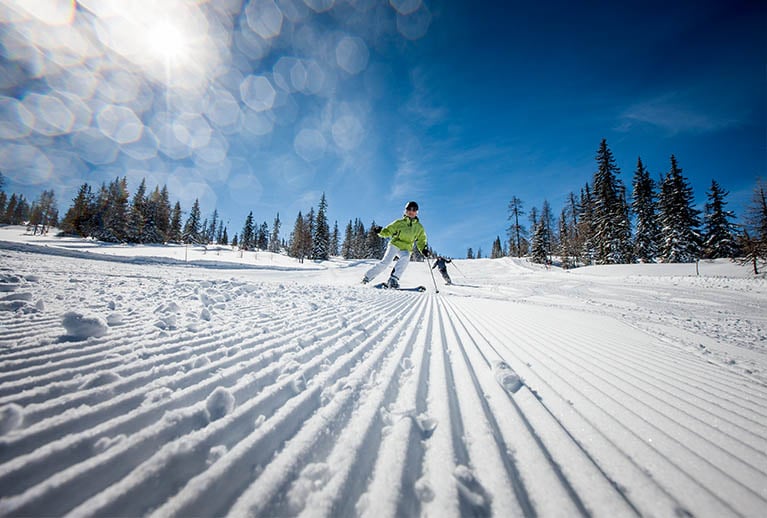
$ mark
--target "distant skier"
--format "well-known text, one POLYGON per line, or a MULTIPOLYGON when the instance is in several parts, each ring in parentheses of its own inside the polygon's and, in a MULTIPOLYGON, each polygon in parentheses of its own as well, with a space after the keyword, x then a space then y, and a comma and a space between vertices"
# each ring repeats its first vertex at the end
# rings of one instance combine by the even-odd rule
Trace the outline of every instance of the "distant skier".
POLYGON ((447 271, 447 263, 451 263, 452 261, 451 259, 442 257, 443 256, 438 256, 432 268, 433 269, 436 267, 442 276, 445 281, 447 285, 452 285, 452 281, 447 271))
POLYGON ((382 260, 367 271, 362 281, 364 285, 374 279, 389 264, 396 258, 397 262, 386 284, 391 288, 399 289, 399 280, 407 267, 414 244, 424 256, 429 257, 426 233, 417 216, 419 207, 415 201, 411 201, 406 204, 404 216, 394 221, 385 227, 376 226, 371 229, 381 237, 390 239, 382 260))

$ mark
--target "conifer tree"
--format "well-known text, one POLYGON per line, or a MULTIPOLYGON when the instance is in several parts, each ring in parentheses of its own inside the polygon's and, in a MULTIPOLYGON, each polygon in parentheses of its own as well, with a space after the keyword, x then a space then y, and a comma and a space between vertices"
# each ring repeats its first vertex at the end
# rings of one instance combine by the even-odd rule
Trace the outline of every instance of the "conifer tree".
POLYGON ((310 229, 309 223, 303 216, 301 211, 299 211, 295 222, 293 231, 290 236, 289 253, 290 256, 296 258, 302 263, 311 250, 310 229))
POLYGON ((89 237, 91 234, 93 215, 91 210, 94 202, 94 197, 89 183, 84 183, 80 187, 76 196, 73 200, 73 204, 66 213, 61 226, 62 231, 68 234, 75 234, 84 237, 89 237))
POLYGON ((246 218, 242 231, 239 236, 239 248, 246 251, 253 249, 254 245, 255 235, 254 220, 252 211, 251 210, 246 218))
POLYGON ((156 221, 158 229, 162 238, 162 242, 170 241, 171 233, 171 218, 172 212, 169 194, 167 187, 165 184, 158 194, 158 187, 155 188, 155 191, 152 195, 152 199, 156 205, 156 221))
POLYGON ((202 242, 201 229, 201 213, 198 199, 196 198, 184 227, 182 234, 182 242, 196 244, 202 242))
POLYGON ((635 257, 641 262, 648 263, 656 261, 659 251, 659 239, 660 233, 656 211, 657 203, 655 189, 655 183, 644 166, 640 158, 638 158, 637 165, 633 180, 632 208, 636 217, 635 224, 635 232, 634 251, 635 257))
POLYGON ((546 225, 540 218, 535 224, 531 247, 531 260, 536 263, 545 264, 548 262, 548 248, 549 244, 548 239, 546 225))
POLYGON ((514 195, 508 205, 509 214, 508 219, 511 223, 507 230, 509 241, 509 256, 520 257, 526 254, 528 246, 527 239, 527 231, 520 221, 525 213, 523 209, 524 202, 514 195))
POLYGON ((144 227, 146 224, 147 214, 146 182, 144 178, 134 194, 129 216, 130 222, 130 227, 128 231, 128 241, 136 243, 142 243, 146 242, 143 235, 144 231, 144 227))
POLYGON ((228 245, 229 241, 227 227, 223 227, 221 233, 221 237, 218 242, 222 245, 228 245))
POLYGON ((631 246, 631 231, 628 208, 625 193, 625 187, 619 177, 620 171, 611 152, 606 143, 606 139, 602 139, 596 158, 598 167, 593 179, 592 217, 594 229, 593 241, 596 257, 596 262, 600 264, 617 264, 631 262, 632 257, 631 246))
POLYGON ((339 239, 340 239, 337 219, 334 223, 334 227, 331 234, 330 247, 330 256, 339 256, 339 239))
POLYGON ((567 269, 575 266, 576 264, 575 232, 576 224, 572 223, 574 221, 569 214, 568 208, 563 208, 559 220, 559 242, 558 251, 561 258, 563 268, 567 269))
POLYGON ((659 221, 661 229, 661 238, 660 247, 661 259, 665 262, 693 262, 700 256, 699 213, 693 206, 693 192, 677 163, 676 158, 672 154, 671 159, 671 169, 662 182, 660 192, 658 204, 659 221))
POLYGON ((385 240, 379 236, 377 232, 373 231, 376 226, 375 220, 373 221, 370 226, 367 232, 364 246, 365 248, 363 256, 364 258, 377 259, 383 258, 386 245, 385 240))
POLYGON ((735 217, 733 212, 725 209, 727 203, 725 199, 730 193, 724 189, 713 179, 707 195, 707 202, 705 206, 703 249, 704 257, 711 259, 722 258, 732 258, 737 255, 736 226, 732 221, 735 217))
POLYGON ((353 241, 354 237, 353 230, 353 224, 350 219, 345 230, 345 235, 344 240, 341 246, 341 255, 344 259, 348 260, 353 258, 353 241))
POLYGON ((327 260, 330 255, 330 231, 327 219, 327 200, 323 192, 319 205, 317 214, 314 223, 312 249, 312 258, 316 260, 327 260))
POLYGON ((173 243, 181 243, 183 238, 181 222, 182 214, 180 203, 177 201, 174 206, 171 215, 169 230, 167 240, 173 243))
POLYGON ((279 234, 280 236, 281 223, 279 213, 277 213, 272 227, 272 231, 269 242, 269 251, 275 253, 279 253, 281 248, 279 234))
POLYGON ((269 228, 267 222, 263 221, 258 231, 258 236, 256 244, 257 248, 260 250, 266 251, 268 249, 269 239, 269 228))
POLYGON ((500 258, 504 256, 503 249, 501 243, 500 237, 498 235, 493 243, 491 251, 491 258, 494 259, 500 258))
POLYGON ((219 217, 217 209, 214 209, 209 222, 205 231, 205 239, 206 243, 212 243, 216 242, 216 233, 219 221, 219 217))
POLYGON ((55 195, 53 190, 44 190, 36 201, 31 204, 28 227, 33 229, 34 234, 45 234, 50 226, 58 226, 58 211, 56 205, 55 195))
POLYGON ((472 247, 469 247, 467 250, 467 259, 474 259, 474 253, 472 247))

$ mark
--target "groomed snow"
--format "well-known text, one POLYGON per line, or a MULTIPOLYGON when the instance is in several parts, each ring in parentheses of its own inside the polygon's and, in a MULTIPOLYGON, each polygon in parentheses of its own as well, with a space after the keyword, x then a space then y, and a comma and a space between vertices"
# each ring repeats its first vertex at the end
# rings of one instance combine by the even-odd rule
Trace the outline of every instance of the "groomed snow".
POLYGON ((0 227, 0 515, 5 516, 494 516, 766 516, 767 500, 767 281, 726 260, 693 265, 633 265, 584 268, 568 272, 510 259, 457 260, 450 268, 456 286, 444 286, 437 274, 438 294, 426 264, 411 263, 401 284, 428 286, 427 293, 382 291, 358 284, 371 261, 298 262, 283 256, 218 248, 110 246, 86 240, 26 235, 23 227, 0 227))

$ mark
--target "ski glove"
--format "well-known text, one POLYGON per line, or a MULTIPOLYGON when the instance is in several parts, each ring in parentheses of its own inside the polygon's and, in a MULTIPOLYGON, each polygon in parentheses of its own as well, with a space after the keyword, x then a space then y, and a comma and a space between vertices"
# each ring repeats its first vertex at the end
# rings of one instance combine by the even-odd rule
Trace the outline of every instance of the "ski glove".
POLYGON ((422 252, 422 254, 424 257, 428 257, 432 254, 431 253, 429 249, 428 246, 425 246, 422 252))
POLYGON ((371 229, 375 234, 379 234, 382 230, 384 228, 378 225, 374 225, 371 229))

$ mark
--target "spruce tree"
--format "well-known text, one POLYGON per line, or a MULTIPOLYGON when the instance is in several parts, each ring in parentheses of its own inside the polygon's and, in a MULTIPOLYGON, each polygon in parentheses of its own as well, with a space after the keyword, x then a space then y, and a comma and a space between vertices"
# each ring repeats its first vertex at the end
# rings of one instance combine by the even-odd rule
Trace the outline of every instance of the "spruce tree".
POLYGON ((760 180, 755 188, 751 205, 747 208, 744 231, 740 239, 740 246, 742 250, 742 257, 739 262, 743 264, 749 263, 752 264, 754 274, 759 275, 759 263, 767 261, 767 186, 760 180))
POLYGON ((469 247, 467 250, 467 259, 474 259, 474 253, 472 247, 469 247))
POLYGON ((725 258, 732 258, 737 255, 736 232, 736 226, 732 221, 735 217, 732 211, 725 210, 727 203, 725 199, 730 193, 724 189, 713 179, 707 195, 707 202, 705 206, 704 221, 703 254, 708 259, 725 258))
POLYGON ((143 235, 144 231, 144 227, 146 224, 147 214, 146 182, 143 178, 133 197, 133 201, 130 210, 130 227, 128 233, 129 241, 136 243, 142 243, 146 242, 143 235))
POLYGON ((331 234, 330 247, 330 256, 339 256, 339 238, 340 240, 338 224, 337 219, 334 223, 334 227, 331 234))
POLYGON ((595 231, 593 213, 593 198, 589 184, 587 182, 580 194, 579 213, 580 214, 578 226, 578 240, 576 244, 578 248, 580 260, 587 265, 593 264, 596 254, 594 242, 594 237, 595 231))
POLYGON ((257 240, 256 245, 259 250, 265 251, 268 249, 269 239, 269 228, 267 222, 263 221, 258 231, 258 236, 257 240))
POLYGON ((317 214, 314 223, 312 249, 312 258, 316 260, 328 260, 330 253, 330 234, 329 225, 327 219, 327 200, 323 192, 319 205, 317 214))
POLYGON ((353 230, 353 224, 350 219, 345 230, 345 235, 344 240, 341 246, 341 255, 344 259, 348 260, 353 258, 353 241, 354 237, 353 230))
POLYGON ((568 213, 568 208, 564 208, 560 214, 559 223, 559 238, 558 251, 561 258, 563 268, 567 269, 576 266, 575 233, 575 225, 568 213))
POLYGON ((180 203, 177 201, 174 206, 171 215, 167 241, 174 243, 181 243, 183 238, 181 222, 182 214, 180 203))
POLYGON ((366 235, 365 244, 364 258, 377 259, 383 258, 386 245, 385 240, 379 236, 377 232, 374 231, 374 227, 378 226, 373 220, 366 235))
POLYGON ((242 231, 239 236, 239 248, 246 251, 253 249, 255 236, 254 220, 252 211, 251 210, 246 218, 242 231))
POLYGON ((82 237, 87 237, 91 235, 91 230, 93 215, 91 211, 94 200, 93 194, 89 184, 85 183, 80 187, 76 196, 73 200, 73 204, 66 213, 62 222, 61 229, 64 233, 71 234, 75 234, 82 237))
POLYGON ((500 238, 498 235, 493 243, 491 251, 491 259, 495 259, 503 257, 503 251, 500 238))
POLYGON ((526 254, 527 247, 527 232, 525 228, 520 222, 525 213, 523 209, 524 202, 514 195, 508 205, 508 210, 509 214, 508 219, 511 223, 507 230, 509 241, 509 256, 521 257, 526 254))
POLYGON ((202 239, 201 232, 201 213, 198 199, 195 199, 195 201, 185 224, 182 234, 182 241, 185 243, 189 243, 194 244, 201 243, 202 239))
POLYGON ((299 211, 290 237, 289 252, 289 256, 299 259, 300 263, 304 261, 311 249, 309 239, 310 227, 307 220, 304 217, 301 211, 299 211))
POLYGON ((627 203, 625 195, 625 187, 619 177, 620 171, 611 152, 606 143, 606 139, 602 139, 596 158, 598 166, 593 178, 592 221, 594 228, 593 242, 596 262, 600 264, 617 264, 630 262, 632 258, 631 245, 631 230, 627 203))
POLYGON ((275 217, 269 242, 269 251, 275 253, 279 253, 281 248, 280 243, 280 237, 279 239, 281 224, 279 213, 277 213, 276 217, 275 217))
POLYGON ((548 239, 546 225, 540 218, 534 226, 534 231, 531 246, 531 260, 536 263, 545 264, 548 262, 548 249, 549 243, 548 239))
POLYGON ((655 262, 660 249, 658 244, 660 233, 656 211, 657 203, 654 183, 644 165, 639 157, 633 181, 632 208, 636 217, 635 224, 634 254, 638 261, 646 263, 655 262))
POLYGON ((693 191, 678 165, 675 156, 671 155, 671 169, 666 177, 662 180, 658 204, 658 211, 661 234, 660 251, 663 262, 693 262, 700 256, 699 211, 693 207, 693 191))

